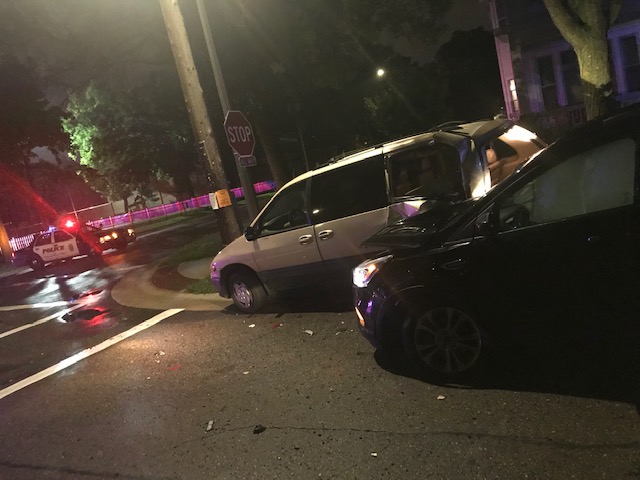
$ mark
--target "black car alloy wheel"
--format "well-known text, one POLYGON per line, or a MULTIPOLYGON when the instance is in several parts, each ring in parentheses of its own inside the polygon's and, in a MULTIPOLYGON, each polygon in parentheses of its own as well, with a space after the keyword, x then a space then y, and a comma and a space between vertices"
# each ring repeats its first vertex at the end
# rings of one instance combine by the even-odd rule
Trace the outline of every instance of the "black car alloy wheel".
POLYGON ((403 341, 405 349, 412 363, 424 373, 444 377, 453 377, 467 371, 476 365, 483 348, 482 335, 477 321, 468 314, 453 306, 443 306, 424 309, 409 316, 403 327, 403 341))

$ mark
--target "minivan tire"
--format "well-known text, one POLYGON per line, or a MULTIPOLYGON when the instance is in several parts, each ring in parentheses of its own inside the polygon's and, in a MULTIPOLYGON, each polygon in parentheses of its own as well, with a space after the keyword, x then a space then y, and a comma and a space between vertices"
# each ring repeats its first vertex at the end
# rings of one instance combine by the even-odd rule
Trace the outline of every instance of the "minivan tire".
POLYGON ((264 307, 267 302, 267 295, 265 290, 258 278, 254 273, 247 271, 238 271, 231 274, 229 278, 229 289, 230 295, 235 305, 244 313, 255 313, 264 307))

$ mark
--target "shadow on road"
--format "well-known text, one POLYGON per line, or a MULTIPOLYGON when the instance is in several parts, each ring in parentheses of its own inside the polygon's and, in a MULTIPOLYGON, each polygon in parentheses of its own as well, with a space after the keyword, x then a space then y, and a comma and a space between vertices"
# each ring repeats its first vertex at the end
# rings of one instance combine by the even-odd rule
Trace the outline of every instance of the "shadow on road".
MULTIPOLYGON (((350 290, 341 289, 337 289, 311 290, 300 292, 287 296, 269 304, 258 313, 263 314, 274 314, 278 317, 286 314, 297 313, 340 313, 353 311, 353 307, 350 290)), ((231 305, 223 310, 237 315, 240 311, 235 305, 231 305)), ((354 314, 354 325, 356 321, 355 312, 354 314)))
MULTIPOLYGON (((622 402, 634 404, 640 415, 640 352, 638 346, 638 332, 631 334, 618 333, 603 334, 596 340, 575 335, 570 340, 564 335, 558 335, 553 339, 546 338, 544 344, 535 339, 527 343, 492 349, 481 365, 470 374, 450 385, 461 388, 494 389, 557 394, 622 402)), ((435 384, 447 385, 419 375, 402 355, 391 356, 379 350, 374 353, 377 364, 391 373, 418 379, 435 384)))

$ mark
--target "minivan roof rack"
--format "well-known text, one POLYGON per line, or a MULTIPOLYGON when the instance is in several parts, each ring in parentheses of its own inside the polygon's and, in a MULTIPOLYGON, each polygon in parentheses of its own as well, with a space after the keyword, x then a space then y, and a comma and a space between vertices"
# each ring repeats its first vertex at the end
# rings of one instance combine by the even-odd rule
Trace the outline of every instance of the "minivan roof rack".
POLYGON ((443 130, 447 131, 454 130, 462 124, 467 123, 469 123, 467 121, 459 120, 455 120, 453 121, 449 121, 435 126, 430 128, 427 132, 443 131, 443 130))
POLYGON ((349 156, 362 152, 372 149, 381 148, 385 143, 379 143, 373 145, 341 153, 330 158, 326 163, 320 166, 332 164, 337 162, 349 156))

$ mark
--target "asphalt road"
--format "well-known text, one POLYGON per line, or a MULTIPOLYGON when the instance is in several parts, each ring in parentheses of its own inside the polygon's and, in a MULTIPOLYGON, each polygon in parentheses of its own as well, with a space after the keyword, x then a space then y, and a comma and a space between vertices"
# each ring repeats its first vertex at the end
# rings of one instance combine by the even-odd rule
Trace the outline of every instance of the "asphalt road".
POLYGON ((542 347, 528 356, 497 358, 493 370, 473 385, 437 386, 414 377, 410 371, 383 358, 355 331, 355 319, 344 296, 325 294, 276 305, 263 314, 243 315, 230 306, 208 311, 124 307, 113 300, 111 288, 144 263, 166 253, 176 241, 142 243, 109 264, 73 274, 58 272, 44 279, 26 278, 3 285, 0 294, 0 479, 207 479, 324 478, 551 479, 640 478, 640 427, 638 375, 634 357, 605 356, 600 349, 568 352, 558 358, 542 347), (69 304, 54 303, 98 287, 72 304, 81 306, 64 316, 69 304), (14 308, 19 301, 33 308, 14 308))

